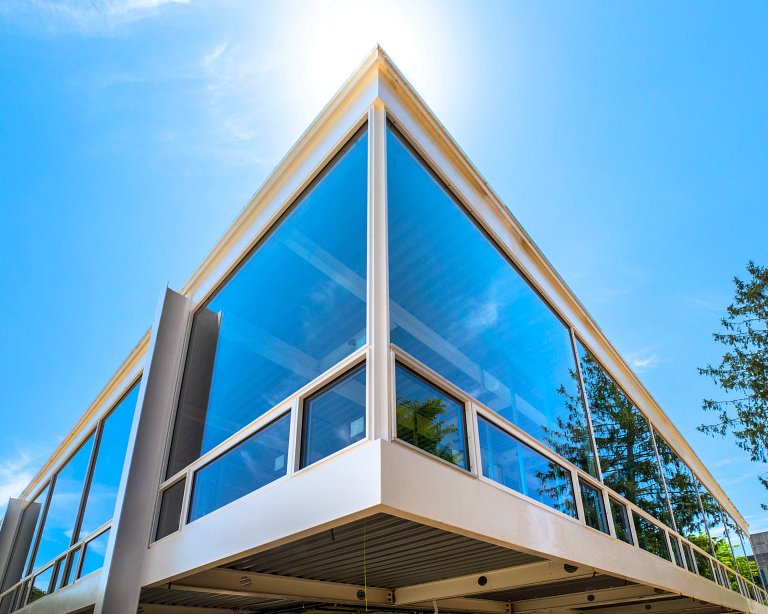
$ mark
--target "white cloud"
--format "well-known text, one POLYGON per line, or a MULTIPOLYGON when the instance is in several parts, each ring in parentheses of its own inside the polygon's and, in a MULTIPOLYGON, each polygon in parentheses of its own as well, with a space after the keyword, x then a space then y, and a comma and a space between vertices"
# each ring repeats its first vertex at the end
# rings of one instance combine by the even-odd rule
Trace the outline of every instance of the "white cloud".
POLYGON ((661 361, 657 354, 650 352, 649 348, 644 348, 627 354, 627 358, 634 370, 639 373, 643 373, 656 366, 661 361))
POLYGON ((40 454, 30 455, 24 452, 17 450, 15 455, 0 460, 0 517, 4 512, 10 498, 18 498, 23 491, 28 485, 39 469, 39 464, 40 454))

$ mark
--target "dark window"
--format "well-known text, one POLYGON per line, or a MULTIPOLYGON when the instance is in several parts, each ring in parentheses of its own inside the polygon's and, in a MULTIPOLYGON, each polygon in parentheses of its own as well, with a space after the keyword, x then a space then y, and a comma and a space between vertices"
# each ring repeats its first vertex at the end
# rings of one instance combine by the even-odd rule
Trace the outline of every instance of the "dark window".
POLYGON ((367 197, 367 134, 360 135, 336 158, 208 304, 199 310, 194 317, 166 477, 170 477, 335 365, 366 342, 367 197))
POLYGON ((302 438, 302 466, 306 466, 318 461, 366 437, 366 367, 361 366, 311 397, 305 400, 303 405, 302 438))
POLYGON ((158 540, 171 534, 178 530, 180 525, 180 518, 184 495, 185 483, 187 480, 183 479, 162 491, 159 517, 156 532, 155 539, 158 540))
POLYGON ((633 544, 632 536, 630 529, 627 509, 625 505, 609 497, 611 511, 614 528, 617 538, 622 541, 629 544, 633 544))
POLYGON ((398 438, 442 459, 466 469, 467 467, 465 422, 463 404, 435 388, 420 377, 398 365, 396 369, 396 413, 398 438))
POLYGON ((189 522, 193 521, 242 497, 285 475, 287 471, 290 428, 290 413, 287 413, 241 442, 196 472, 194 479, 189 512, 189 522))
POLYGON ((602 492, 580 480, 580 487, 584 509, 586 525, 605 533, 609 533, 605 516, 602 496, 602 492))
POLYGON ((578 342, 578 351, 584 383, 591 413, 595 439, 599 455, 604 481, 606 485, 657 519, 671 527, 671 519, 658 462, 647 420, 635 407, 623 391, 611 378, 592 355, 578 342))
POLYGON ((110 531, 108 530, 86 544, 82 567, 80 571, 79 577, 83 577, 103 567, 105 557, 109 538, 110 531))
POLYGON ((388 207, 391 341, 443 377, 568 460, 594 476, 594 462, 569 331, 531 286, 404 142, 390 128, 387 141, 388 207))
POLYGON ((478 432, 480 443, 483 475, 509 488, 573 517, 577 516, 572 483, 570 472, 483 418, 478 417, 478 432))
POLYGON ((635 528, 639 547, 658 556, 667 560, 671 560, 666 538, 666 532, 660 527, 638 514, 634 514, 635 528))

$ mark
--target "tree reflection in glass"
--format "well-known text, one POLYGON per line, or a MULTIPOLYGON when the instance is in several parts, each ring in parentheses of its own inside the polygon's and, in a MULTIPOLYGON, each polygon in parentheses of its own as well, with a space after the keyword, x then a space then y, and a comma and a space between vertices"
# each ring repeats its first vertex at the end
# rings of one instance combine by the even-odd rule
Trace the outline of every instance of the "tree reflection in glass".
POLYGON ((587 399, 591 413, 595 439, 605 484, 654 517, 671 527, 671 520, 655 451, 648 424, 645 418, 634 406, 618 385, 610 378, 597 361, 581 344, 577 342, 578 351, 587 399))

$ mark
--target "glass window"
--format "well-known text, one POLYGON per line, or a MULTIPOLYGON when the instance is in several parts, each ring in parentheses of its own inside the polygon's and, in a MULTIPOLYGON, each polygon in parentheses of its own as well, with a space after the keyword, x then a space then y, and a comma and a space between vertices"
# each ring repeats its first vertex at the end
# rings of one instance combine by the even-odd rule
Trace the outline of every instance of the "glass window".
POLYGON ((110 531, 108 530, 86 544, 82 567, 78 577, 84 577, 93 572, 102 568, 104 561, 108 544, 110 531))
POLYGON ((480 443, 483 475, 509 488, 571 516, 576 517, 576 509, 570 472, 555 463, 483 418, 478 416, 478 431, 480 443))
POLYGON ((590 474, 595 475, 594 462, 569 331, 535 291, 401 139, 390 128, 387 143, 388 177, 388 207, 391 341, 449 381, 590 474))
POLYGON ((45 596, 49 593, 49 588, 54 568, 54 566, 49 566, 46 570, 35 576, 29 595, 28 602, 29 604, 45 596))
POLYGON ((685 564, 683 558, 680 548, 680 544, 677 537, 676 537, 670 533, 669 537, 672 547, 672 551, 673 561, 678 567, 685 568, 685 564))
POLYGON ((758 601, 754 588, 751 584, 747 584, 747 590, 748 588, 750 598, 756 601, 758 601))
POLYGON ((53 559, 64 551, 71 545, 72 537, 83 492, 84 484, 90 460, 93 443, 92 435, 57 474, 48 512, 45 519, 40 542, 35 558, 33 569, 53 559))
POLYGON ((658 556, 667 560, 671 560, 666 538, 666 532, 654 523, 641 516, 638 514, 634 514, 635 528, 639 547, 658 556))
POLYGON ((366 343, 367 134, 363 133, 344 149, 213 298, 194 317, 166 478, 170 477, 314 379, 366 343))
POLYGON ((740 542, 742 545, 748 566, 749 571, 746 573, 751 573, 752 577, 751 578, 757 586, 764 585, 763 577, 758 568, 758 567, 749 536, 745 534, 736 526, 736 531, 740 538, 740 542))
POLYGON ((654 433, 666 483, 677 526, 678 532, 686 538, 705 550, 709 550, 707 533, 695 488, 692 474, 689 469, 680 459, 663 437, 654 428, 654 433))
POLYGON ((305 400, 303 405, 302 466, 310 465, 366 437, 366 366, 362 366, 305 400))
POLYGON ((290 430, 290 413, 287 413, 238 444, 196 472, 194 479, 190 505, 189 522, 193 521, 242 497, 285 475, 287 471, 287 461, 290 430))
POLYGON ((161 497, 160 510, 155 538, 157 540, 161 539, 177 531, 180 525, 180 519, 184 495, 186 479, 182 479, 163 491, 161 497))
POLYGON ((605 533, 609 533, 605 516, 602 497, 602 492, 595 488, 580 480, 580 487, 584 508, 586 525, 605 533))
POLYGON ((609 498, 611 511, 614 528, 617 538, 622 541, 629 544, 633 544, 633 542, 629 525, 628 513, 625 505, 610 497, 609 498))
POLYGON ((64 587, 71 583, 71 579, 76 577, 78 562, 79 562, 80 548, 70 553, 67 567, 66 565, 62 572, 62 577, 60 587, 64 587))
POLYGON ((733 557, 727 537, 722 517, 719 503, 699 481, 698 488, 704 513, 709 531, 711 542, 710 552, 714 555, 717 560, 731 567, 734 567, 733 557))
POLYGON ((113 516, 134 415, 139 392, 138 383, 107 418, 104 424, 99 446, 93 475, 87 497, 87 501, 78 541, 94 531, 110 520, 113 516))
POLYGON ((682 546, 686 556, 686 561, 688 566, 688 570, 692 572, 692 573, 696 573, 696 567, 697 567, 693 549, 687 543, 682 546))
POLYGON ((396 368, 396 403, 397 437, 402 440, 460 467, 467 469, 465 420, 463 404, 433 387, 420 377, 399 365, 396 368))
POLYGON ((36 526, 33 539, 26 557, 23 574, 25 575, 30 573, 31 569, 29 569, 35 544, 39 534, 43 519, 45 509, 45 505, 48 497, 49 490, 49 486, 42 490, 32 503, 36 505, 26 506, 24 513, 24 517, 28 514, 37 514, 36 526))
POLYGON ((658 462, 647 420, 634 406, 626 395, 582 344, 577 341, 577 346, 586 393, 591 413, 595 439, 605 485, 670 527, 671 520, 658 462))

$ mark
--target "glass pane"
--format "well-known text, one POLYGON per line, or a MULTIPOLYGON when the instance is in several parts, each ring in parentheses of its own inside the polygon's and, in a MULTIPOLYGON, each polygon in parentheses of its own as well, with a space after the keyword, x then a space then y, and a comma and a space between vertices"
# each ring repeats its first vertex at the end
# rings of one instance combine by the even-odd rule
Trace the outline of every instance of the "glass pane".
POLYGON ((163 491, 161 498, 160 510, 156 532, 155 539, 158 540, 171 534, 178 530, 180 525, 180 519, 183 502, 185 485, 186 480, 183 479, 163 491))
POLYGON ((39 574, 34 578, 32 587, 29 594, 28 603, 31 603, 45 596, 49 593, 49 588, 54 567, 55 566, 49 566, 46 570, 39 574))
POLYGON ((633 544, 629 523, 627 511, 625 505, 609 497, 613 523, 616 536, 619 540, 629 544, 633 544))
POLYGON ((703 549, 708 550, 708 538, 692 475, 689 469, 680 459, 663 437, 654 429, 657 446, 668 491, 679 533, 703 549))
POLYGON ((362 366, 304 402, 303 421, 303 433, 302 466, 309 465, 365 438, 366 432, 366 368, 362 366))
POLYGON ((736 576, 732 571, 726 570, 729 587, 730 587, 732 591, 739 593, 741 592, 737 581, 736 576))
POLYGON ((666 532, 655 524, 649 521, 638 514, 634 514, 635 527, 638 540, 639 547, 658 556, 667 560, 671 560, 666 538, 666 532))
POLYGON ((134 415, 139 392, 139 385, 137 384, 105 421, 93 476, 89 490, 84 516, 78 540, 85 537, 113 518, 114 511, 134 415))
POLYGON ((673 535, 669 533, 669 538, 672 545, 672 550, 673 562, 679 567, 684 568, 685 566, 680 549, 680 545, 678 539, 673 535))
POLYGON ((693 549, 687 544, 684 544, 684 551, 686 555, 686 561, 688 565, 688 570, 692 572, 692 573, 696 573, 696 567, 697 567, 693 549))
POLYGON ((577 516, 571 477, 568 471, 481 417, 478 417, 478 431, 480 443, 483 475, 512 489, 573 517, 577 516))
POLYGON ((70 547, 72 534, 75 528, 75 523, 82 496, 84 483, 90 459, 93 442, 93 435, 87 441, 58 473, 43 530, 33 569, 53 559, 70 547))
POLYGON ((460 467, 467 468, 464 405, 433 387, 421 378, 398 365, 396 369, 396 397, 397 437, 402 440, 460 467))
POLYGON ((580 487, 584 507, 585 519, 587 525, 605 533, 609 533, 603 507, 602 492, 585 483, 580 481, 580 487))
POLYGON ((70 560, 68 568, 64 569, 62 572, 62 578, 60 586, 62 587, 66 586, 71 583, 71 579, 76 577, 77 567, 79 561, 80 549, 77 549, 69 555, 70 560))
POLYGON ((42 522, 45 504, 48 496, 49 486, 46 487, 36 498, 33 503, 37 504, 36 508, 31 505, 25 508, 24 515, 35 513, 37 514, 37 521, 33 539, 29 550, 27 554, 23 572, 25 576, 31 571, 29 568, 34 546, 38 536, 42 522))
POLYGON ((751 572, 751 579, 759 586, 764 586, 764 576, 759 569, 749 536, 745 534, 737 527, 737 533, 739 536, 746 558, 748 564, 749 572, 751 572))
POLYGON ((169 478, 366 343, 367 134, 362 135, 336 160, 210 302, 195 315, 167 472, 169 478))
POLYGON ((196 472, 194 479, 192 497, 190 504, 189 521, 193 521, 242 497, 285 475, 287 470, 287 461, 290 432, 290 413, 287 413, 234 447, 196 472))
POLYGON ((720 507, 718 502, 700 482, 698 482, 698 488, 711 540, 711 546, 709 549, 718 561, 730 567, 734 567, 733 557, 726 533, 722 518, 720 507))
POLYGON ((590 474, 596 474, 569 331, 541 298, 402 141, 390 129, 387 144, 388 176, 388 207, 391 341, 473 397, 590 474))
POLYGON ((749 593, 750 598, 756 601, 758 600, 754 589, 752 585, 751 584, 747 584, 747 586, 749 593))
POLYGON ((620 388, 585 348, 577 341, 577 346, 586 393, 590 408, 595 439, 598 450, 604 482, 609 487, 657 519, 670 526, 671 519, 656 454, 647 421, 620 388))
POLYGON ((104 560, 108 543, 110 531, 109 529, 85 545, 85 552, 83 560, 82 568, 78 577, 83 577, 103 567, 104 560))

